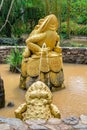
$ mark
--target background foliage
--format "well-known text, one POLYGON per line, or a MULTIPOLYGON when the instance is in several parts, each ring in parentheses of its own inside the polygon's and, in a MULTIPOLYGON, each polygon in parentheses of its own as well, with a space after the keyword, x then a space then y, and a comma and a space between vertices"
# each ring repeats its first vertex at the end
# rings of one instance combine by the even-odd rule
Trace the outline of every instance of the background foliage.
MULTIPOLYGON (((49 14, 54 13, 57 17, 59 21, 59 30, 58 28, 59 33, 66 36, 66 37, 70 37, 70 35, 87 35, 87 0, 14 0, 13 6, 9 16, 9 18, 6 25, 0 33, 0 36, 9 37, 21 37, 21 35, 26 33, 30 33, 34 26, 37 24, 38 20, 39 19, 49 14)), ((12 0, 4 0, 3 5, 0 11, 0 29, 5 22, 6 18, 6 17, 8 13, 11 3, 12 0)), ((3 0, 0 0, 0 4, 2 1, 3 0)))
POLYGON ((14 50, 13 48, 10 54, 11 55, 8 55, 6 59, 6 64, 7 62, 10 66, 10 70, 13 72, 20 72, 21 65, 22 59, 22 55, 23 49, 21 52, 17 47, 17 45, 14 50))

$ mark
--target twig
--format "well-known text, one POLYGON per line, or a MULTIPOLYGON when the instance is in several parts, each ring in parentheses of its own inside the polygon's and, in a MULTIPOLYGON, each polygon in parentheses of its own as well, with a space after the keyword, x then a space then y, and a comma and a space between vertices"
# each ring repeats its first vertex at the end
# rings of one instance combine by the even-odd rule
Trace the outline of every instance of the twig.
POLYGON ((0 6, 0 11, 1 11, 4 1, 5 0, 2 0, 0 6))
POLYGON ((6 25, 8 21, 10 14, 14 1, 15 0, 12 0, 8 13, 4 24, 2 26, 0 30, 0 33, 6 25))

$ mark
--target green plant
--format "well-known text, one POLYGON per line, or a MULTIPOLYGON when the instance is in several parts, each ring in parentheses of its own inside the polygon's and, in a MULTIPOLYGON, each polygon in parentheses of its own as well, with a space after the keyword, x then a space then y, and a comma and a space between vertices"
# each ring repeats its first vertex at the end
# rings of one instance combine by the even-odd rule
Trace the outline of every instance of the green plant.
MULTIPOLYGON (((70 35, 78 35, 87 36, 87 25, 80 25, 72 21, 70 21, 70 35)), ((67 33, 66 35, 67 29, 67 23, 66 22, 62 22, 61 27, 61 33, 63 37, 64 35, 64 38, 67 38, 67 33)))
POLYGON ((77 34, 80 35, 87 36, 87 25, 83 25, 79 26, 78 31, 77 29, 77 34))
POLYGON ((13 48, 9 56, 7 56, 6 61, 9 65, 10 63, 10 71, 15 72, 20 72, 20 70, 22 59, 22 52, 20 52, 18 48, 17 49, 17 45, 14 50, 13 48))

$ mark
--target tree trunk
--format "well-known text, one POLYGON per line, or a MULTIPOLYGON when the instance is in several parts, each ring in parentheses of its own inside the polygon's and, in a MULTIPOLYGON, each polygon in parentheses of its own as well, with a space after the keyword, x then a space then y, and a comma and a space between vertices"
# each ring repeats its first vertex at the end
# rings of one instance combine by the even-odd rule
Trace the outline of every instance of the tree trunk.
POLYGON ((45 0, 46 8, 46 14, 47 16, 50 12, 49 0, 45 0))
POLYGON ((11 37, 11 27, 9 23, 7 23, 6 26, 6 35, 7 37, 11 37))
POLYGON ((58 19, 58 2, 59 1, 55 0, 55 14, 58 19))
POLYGON ((60 0, 59 3, 58 15, 59 19, 59 33, 61 33, 61 28, 62 16, 61 17, 62 11, 62 0, 60 0))
POLYGON ((67 37, 70 38, 70 0, 67 0, 67 37))

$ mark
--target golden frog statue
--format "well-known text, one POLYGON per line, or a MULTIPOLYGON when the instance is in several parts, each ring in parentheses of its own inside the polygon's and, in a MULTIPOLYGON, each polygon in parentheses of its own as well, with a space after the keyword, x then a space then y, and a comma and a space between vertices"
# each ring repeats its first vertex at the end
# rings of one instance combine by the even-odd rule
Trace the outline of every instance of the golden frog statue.
POLYGON ((50 51, 54 50, 53 51, 59 52, 57 53, 61 52, 61 48, 59 46, 60 39, 59 36, 56 31, 57 31, 58 27, 58 21, 55 15, 53 14, 51 14, 49 15, 44 18, 39 20, 38 25, 36 25, 34 29, 31 33, 26 41, 27 46, 23 55, 26 59, 28 57, 32 54, 30 53, 37 54, 37 52, 41 52, 41 50, 43 43, 46 43, 46 48, 47 46, 50 50, 50 51))
POLYGON ((39 78, 40 76, 39 80, 43 81, 45 83, 49 86, 47 83, 48 77, 49 77, 50 84, 51 88, 50 86, 51 90, 53 86, 55 88, 64 88, 64 83, 63 85, 64 79, 63 71, 62 56, 62 51, 59 45, 60 41, 60 38, 58 34, 57 33, 58 25, 58 21, 55 15, 53 14, 51 14, 39 20, 38 25, 36 25, 34 29, 29 36, 26 41, 26 45, 27 45, 23 54, 23 58, 22 62, 20 82, 20 88, 25 89, 27 89, 30 85, 38 80, 38 76, 39 78), (43 48, 42 47, 45 42, 46 48, 41 49, 43 48), (41 62, 41 67, 40 64, 40 60, 41 62), (42 59, 41 57, 42 54, 42 59))
POLYGON ((50 90, 43 82, 39 81, 38 81, 34 83, 28 88, 28 89, 25 96, 26 101, 27 102, 23 104, 18 107, 19 108, 15 110, 15 115, 18 119, 19 118, 23 120, 34 119, 43 119, 48 120, 48 119, 53 117, 56 118, 60 118, 60 113, 57 107, 53 104, 52 103, 52 94, 50 90))

